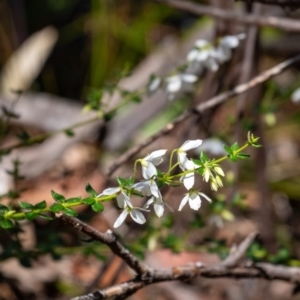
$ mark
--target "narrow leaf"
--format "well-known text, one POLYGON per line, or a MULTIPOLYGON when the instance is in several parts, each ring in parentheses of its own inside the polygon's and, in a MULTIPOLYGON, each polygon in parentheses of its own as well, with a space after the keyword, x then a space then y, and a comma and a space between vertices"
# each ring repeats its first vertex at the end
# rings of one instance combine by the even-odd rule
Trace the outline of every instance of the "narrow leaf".
POLYGON ((33 211, 26 213, 25 214, 25 218, 30 221, 35 219, 37 217, 38 213, 33 211))
POLYGON ((64 210, 64 206, 63 205, 59 203, 57 203, 53 204, 50 208, 50 211, 55 212, 53 213, 59 212, 64 210))
POLYGON ((13 227, 14 225, 14 224, 11 220, 7 219, 3 219, 5 220, 0 220, 0 226, 4 229, 8 229, 13 227))
POLYGON ((23 209, 32 209, 35 207, 30 203, 19 201, 19 206, 23 209))
POLYGON ((71 208, 64 208, 64 210, 63 210, 65 214, 72 217, 76 217, 78 215, 77 211, 71 208))
POLYGON ((40 202, 35 205, 34 204, 34 209, 45 209, 47 206, 47 204, 45 200, 44 200, 40 202))
POLYGON ((88 182, 85 187, 86 192, 90 195, 94 197, 98 196, 97 195, 97 193, 88 182))
POLYGON ((64 196, 59 194, 52 190, 51 193, 54 200, 59 203, 64 203, 65 199, 65 198, 64 196))
POLYGON ((92 209, 96 212, 100 212, 104 210, 104 207, 102 203, 101 202, 97 202, 92 205, 92 209))

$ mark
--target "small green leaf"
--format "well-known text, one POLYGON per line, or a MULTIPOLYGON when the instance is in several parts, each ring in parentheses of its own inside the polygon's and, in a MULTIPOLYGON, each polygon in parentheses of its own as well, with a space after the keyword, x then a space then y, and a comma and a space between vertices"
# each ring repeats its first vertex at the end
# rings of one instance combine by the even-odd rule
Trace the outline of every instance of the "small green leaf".
POLYGON ((59 212, 64 210, 64 206, 63 205, 59 203, 57 203, 53 204, 50 208, 50 211, 55 212, 53 213, 59 212))
POLYGON ((81 198, 82 197, 73 197, 75 198, 70 198, 65 201, 65 203, 73 203, 80 202, 81 198))
POLYGON ((131 101, 137 103, 138 103, 142 102, 142 98, 138 95, 132 95, 131 97, 131 101))
POLYGON ((59 203, 64 203, 65 199, 65 198, 64 196, 59 194, 52 190, 51 193, 54 200, 59 203))
POLYGON ((203 162, 201 160, 195 159, 191 159, 196 165, 201 166, 203 165, 203 162))
POLYGON ((247 159, 251 156, 243 153, 239 153, 235 155, 237 156, 237 157, 241 159, 247 159))
POLYGON ((234 151, 238 150, 239 148, 239 146, 237 142, 236 142, 231 146, 231 150, 234 151))
POLYGON ((34 207, 31 203, 23 202, 24 201, 19 201, 19 206, 23 209, 33 209, 34 207))
POLYGON ((41 212, 38 216, 42 218, 50 221, 54 219, 53 218, 45 214, 41 214, 41 212))
POLYGON ((225 145, 223 147, 226 152, 230 154, 232 153, 232 150, 229 146, 225 145))
POLYGON ((76 217, 78 215, 77 211, 71 208, 64 208, 64 210, 63 210, 65 214, 72 217, 76 217))
POLYGON ((239 158, 235 155, 230 155, 229 158, 232 162, 236 162, 238 159, 239 158))
POLYGON ((202 162, 203 163, 210 161, 209 160, 206 154, 205 154, 202 150, 200 154, 200 159, 202 162))
POLYGON ((98 194, 97 193, 88 182, 85 187, 86 192, 90 195, 94 197, 97 197, 98 194))
POLYGON ((81 202, 85 204, 90 205, 94 203, 95 203, 95 199, 91 197, 88 197, 81 200, 81 202))
POLYGON ((117 177, 117 181, 120 186, 125 187, 123 186, 128 186, 129 184, 128 183, 128 179, 120 178, 122 177, 117 177))
POLYGON ((13 227, 14 225, 14 224, 11 220, 7 219, 3 219, 5 220, 0 220, 0 226, 4 229, 8 229, 13 227))
POLYGON ((38 213, 33 211, 25 213, 25 218, 30 221, 35 219, 38 215, 38 213))
POLYGON ((64 131, 67 136, 72 137, 76 134, 73 133, 75 132, 70 129, 67 129, 64 131))
POLYGON ((0 212, 5 213, 9 211, 9 208, 7 206, 0 204, 0 212))
POLYGON ((104 210, 104 207, 102 203, 100 202, 96 202, 92 205, 92 209, 96 212, 100 212, 104 210))
POLYGON ((45 200, 42 201, 34 205, 34 209, 45 209, 47 206, 47 204, 45 200))

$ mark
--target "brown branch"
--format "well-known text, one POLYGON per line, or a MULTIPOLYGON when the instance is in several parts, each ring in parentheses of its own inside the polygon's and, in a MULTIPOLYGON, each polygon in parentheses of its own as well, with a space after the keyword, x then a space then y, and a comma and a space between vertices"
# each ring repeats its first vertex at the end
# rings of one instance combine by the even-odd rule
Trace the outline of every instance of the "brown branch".
POLYGON ((210 6, 202 5, 187 1, 175 0, 157 0, 160 2, 164 3, 177 9, 179 9, 195 15, 206 15, 214 17, 220 19, 230 21, 234 21, 245 24, 250 25, 264 26, 273 27, 281 29, 288 31, 300 31, 300 22, 296 20, 292 20, 287 18, 280 18, 272 16, 255 16, 257 15, 239 13, 210 6))
POLYGON ((200 114, 209 109, 224 102, 234 96, 241 94, 262 83, 266 81, 272 77, 279 74, 296 62, 300 60, 300 55, 298 55, 281 63, 270 69, 263 72, 246 83, 237 86, 231 90, 225 92, 218 95, 195 107, 194 109, 185 111, 183 114, 176 118, 173 122, 168 124, 164 128, 134 147, 130 149, 117 159, 115 163, 110 167, 107 173, 108 177, 112 175, 120 166, 133 157, 144 148, 159 138, 169 133, 178 125, 182 122, 189 118, 195 112, 200 114))
POLYGON ((112 252, 118 256, 132 269, 141 277, 147 276, 151 271, 148 267, 138 261, 138 259, 134 256, 119 242, 118 242, 116 237, 113 232, 109 230, 105 233, 101 233, 92 227, 78 219, 77 218, 68 216, 62 213, 57 213, 56 217, 61 219, 65 223, 71 226, 77 230, 84 233, 93 239, 105 244, 110 248, 112 252))
MULTIPOLYGON (((300 4, 298 0, 293 1, 289 0, 252 0, 250 1, 255 2, 263 4, 272 5, 276 5, 286 7, 293 7, 295 8, 300 7, 300 4)), ((234 0, 236 1, 246 2, 249 0, 234 0)))
POLYGON ((240 266, 236 266, 244 255, 250 245, 253 241, 257 234, 253 233, 246 238, 226 260, 216 265, 203 265, 202 263, 198 262, 182 266, 165 269, 152 270, 151 275, 143 278, 138 278, 100 290, 90 294, 74 298, 71 300, 93 300, 108 299, 112 297, 117 297, 114 299, 124 299, 144 287, 148 285, 161 282, 172 281, 190 280, 196 277, 215 278, 232 278, 236 279, 249 278, 263 278, 269 280, 274 280, 276 279, 298 284, 300 283, 300 268, 273 265, 268 263, 245 263, 240 266))

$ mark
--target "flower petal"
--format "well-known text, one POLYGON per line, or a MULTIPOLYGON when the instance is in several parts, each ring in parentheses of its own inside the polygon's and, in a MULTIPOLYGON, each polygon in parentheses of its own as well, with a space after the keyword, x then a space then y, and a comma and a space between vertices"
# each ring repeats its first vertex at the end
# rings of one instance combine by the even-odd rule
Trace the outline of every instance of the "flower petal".
POLYGON ((228 48, 236 48, 239 44, 239 38, 236 36, 227 36, 223 37, 220 41, 220 43, 223 47, 224 46, 228 48))
POLYGON ((139 211, 135 209, 134 209, 130 211, 130 215, 135 222, 139 224, 143 224, 147 221, 146 220, 143 214, 139 211))
POLYGON ((155 78, 149 83, 148 87, 148 91, 151 93, 157 90, 159 87, 161 83, 161 78, 157 77, 155 78))
POLYGON ((202 140, 198 139, 196 140, 189 140, 184 143, 180 148, 180 150, 185 151, 191 150, 192 149, 197 148, 202 144, 202 140))
POLYGON ((184 185, 187 190, 190 190, 194 185, 194 177, 195 179, 194 173, 191 173, 187 174, 181 177, 181 181, 182 180, 184 185))
POLYGON ((208 196, 201 192, 199 192, 199 195, 203 196, 208 202, 212 202, 212 201, 208 196))
POLYGON ((192 61, 196 60, 197 56, 198 56, 199 50, 195 49, 191 50, 187 55, 187 60, 188 62, 192 62, 192 61))
POLYGON ((182 74, 181 77, 182 81, 190 83, 193 83, 197 81, 198 79, 199 78, 195 75, 191 74, 182 74))
POLYGON ((186 195, 185 196, 182 200, 178 209, 178 211, 181 211, 184 206, 185 206, 189 199, 189 195, 188 194, 186 195))
POLYGON ((196 47, 201 48, 202 48, 209 45, 209 42, 206 40, 202 39, 198 39, 197 41, 196 39, 195 45, 196 47))
POLYGON ((105 189, 102 193, 97 196, 98 197, 105 195, 112 195, 118 193, 120 191, 120 187, 112 187, 114 188, 109 188, 105 189))
POLYGON ((158 203, 154 204, 154 210, 157 216, 159 217, 163 216, 164 210, 164 206, 161 204, 156 204, 158 203))
POLYGON ((193 193, 191 194, 190 194, 189 198, 189 202, 190 208, 194 210, 198 210, 200 208, 201 204, 201 200, 198 193, 193 193))
POLYGON ((157 175, 157 171, 155 167, 151 162, 146 161, 145 160, 143 165, 142 163, 142 174, 144 178, 145 179, 149 179, 156 175, 157 175))
POLYGON ((166 88, 167 92, 171 93, 175 93, 179 91, 182 85, 182 82, 180 76, 176 75, 177 76, 173 76, 166 79, 167 84, 166 88))
POLYGON ((144 160, 148 161, 149 162, 150 162, 156 166, 162 162, 163 160, 162 156, 168 151, 165 149, 161 149, 163 150, 157 150, 153 152, 144 158, 144 160))
POLYGON ((127 209, 123 210, 122 212, 115 222, 113 226, 115 228, 119 227, 125 220, 128 214, 128 213, 127 209))
POLYGON ((157 198, 161 197, 160 192, 157 185, 155 181, 151 181, 150 184, 150 190, 152 195, 156 198, 157 198))

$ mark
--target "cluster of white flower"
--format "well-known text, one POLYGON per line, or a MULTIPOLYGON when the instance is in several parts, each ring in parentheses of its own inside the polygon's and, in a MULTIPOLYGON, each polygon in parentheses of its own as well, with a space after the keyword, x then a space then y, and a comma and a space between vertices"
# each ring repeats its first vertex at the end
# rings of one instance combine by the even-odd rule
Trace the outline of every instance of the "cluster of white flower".
MULTIPOLYGON (((168 151, 164 149, 155 151, 144 158, 136 160, 142 167, 142 175, 144 180, 139 182, 117 187, 105 189, 98 197, 111 195, 115 195, 118 205, 123 211, 114 223, 114 227, 119 227, 124 221, 129 214, 135 222, 142 224, 147 222, 142 212, 148 212, 149 207, 152 205, 157 216, 160 217, 163 215, 165 206, 172 210, 166 202, 164 201, 158 186, 159 177, 158 172, 156 167, 162 163, 164 154, 168 151), (135 207, 130 200, 130 195, 138 195, 144 197, 150 197, 143 208, 135 207)), ((201 196, 211 203, 211 199, 203 193, 194 189, 195 171, 201 167, 187 157, 187 151, 197 148, 202 144, 202 140, 187 140, 180 148, 176 149, 171 153, 177 153, 177 161, 172 167, 171 164, 167 176, 166 182, 173 178, 178 177, 188 191, 182 200, 179 206, 179 212, 188 202, 191 209, 198 210, 201 205, 201 196), (168 174, 177 166, 183 171, 176 175, 168 174)), ((218 165, 206 163, 201 166, 203 179, 207 182, 211 179, 211 182, 218 181, 219 175, 224 176, 222 169, 218 165), (215 176, 212 175, 214 171, 215 176)), ((217 187, 223 185, 218 182, 217 187)), ((218 190, 211 185, 212 189, 218 190)))
POLYGON ((217 71, 222 63, 231 60, 233 49, 239 46, 240 40, 245 39, 245 34, 234 35, 226 36, 220 39, 216 47, 206 40, 201 39, 196 41, 192 50, 187 55, 186 62, 186 66, 184 71, 165 78, 153 77, 148 86, 148 91, 151 93, 155 91, 162 86, 163 86, 169 95, 169 99, 173 99, 177 93, 189 87, 191 84, 196 82, 205 69, 213 71, 217 71))

